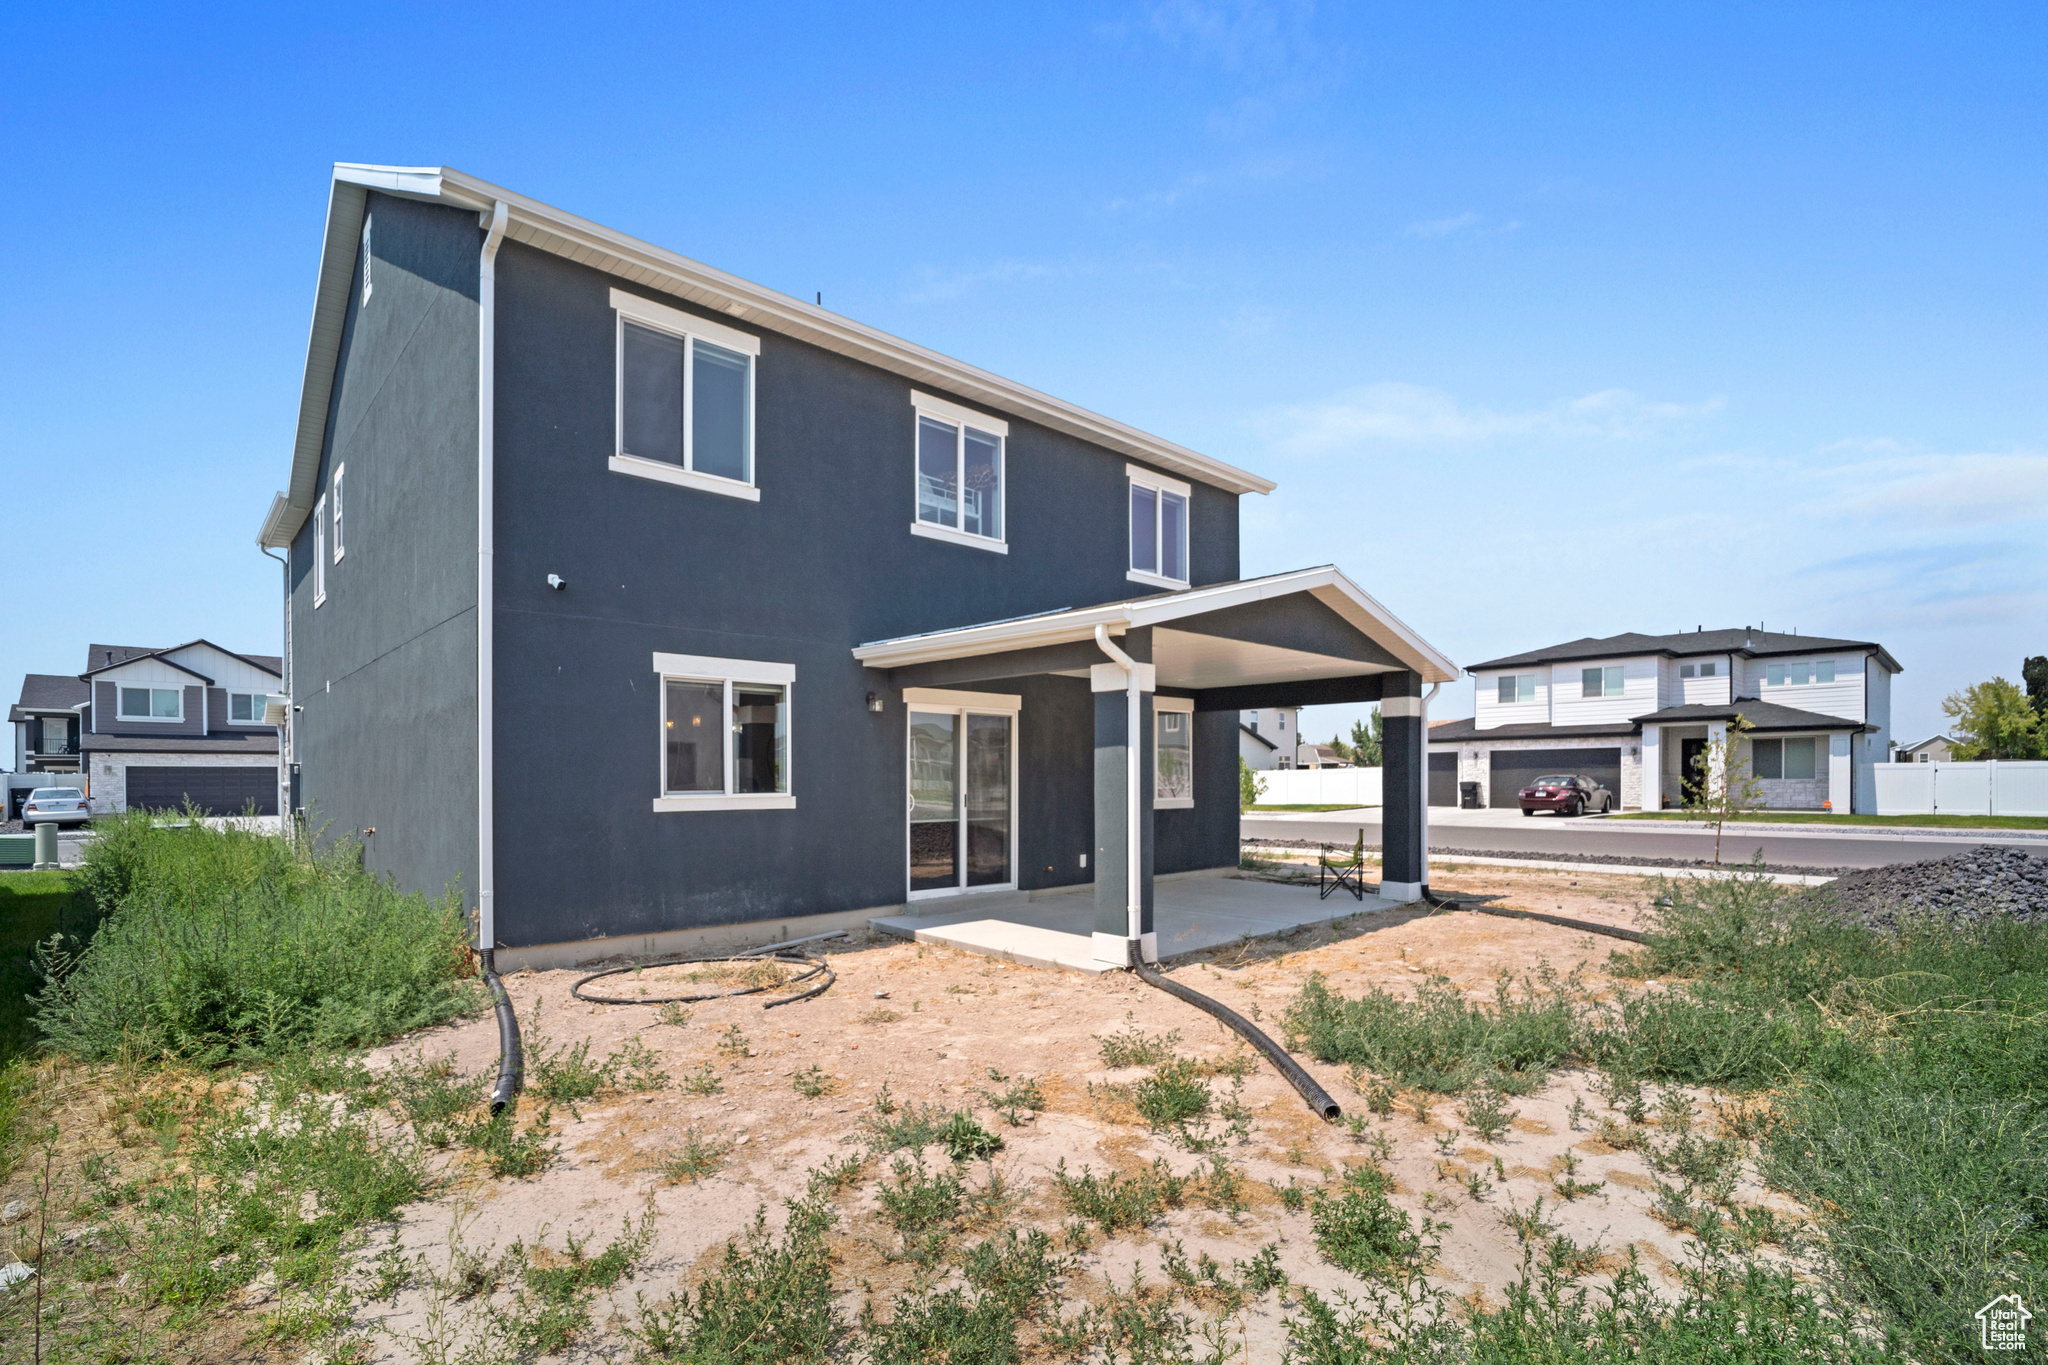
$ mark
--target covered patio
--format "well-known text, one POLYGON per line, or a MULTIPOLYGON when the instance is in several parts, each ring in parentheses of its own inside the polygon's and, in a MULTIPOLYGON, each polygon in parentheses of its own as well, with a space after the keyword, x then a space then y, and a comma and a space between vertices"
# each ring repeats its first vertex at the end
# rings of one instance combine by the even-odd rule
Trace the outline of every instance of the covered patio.
MULTIPOLYGON (((1319 903, 1312 892, 1216 877, 1184 876, 1154 885, 1154 810, 1181 803, 1160 764, 1158 715, 1234 713, 1248 708, 1379 702, 1384 723, 1381 904, 1419 900, 1427 886, 1425 759, 1427 697, 1457 674, 1455 665, 1332 566, 1323 567, 859 645, 853 656, 908 706, 950 703, 978 688, 1046 676, 1085 680, 1092 695, 1093 800, 1091 886, 911 900, 904 914, 878 917, 877 927, 1050 965, 1113 968, 1360 911, 1350 896, 1319 903)), ((1228 838, 1217 840, 1207 872, 1236 867, 1235 790, 1206 795, 1211 804, 1227 799, 1228 838)))

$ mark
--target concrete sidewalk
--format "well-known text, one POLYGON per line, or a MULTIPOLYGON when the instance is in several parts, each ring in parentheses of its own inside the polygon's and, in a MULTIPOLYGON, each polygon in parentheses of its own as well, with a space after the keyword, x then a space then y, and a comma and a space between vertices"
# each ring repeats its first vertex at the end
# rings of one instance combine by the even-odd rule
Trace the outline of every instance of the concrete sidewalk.
MULTIPOLYGON (((931 914, 882 916, 869 921, 882 932, 1026 965, 1096 973, 1113 969, 1093 959, 1095 905, 1091 886, 1068 893, 1029 899, 1018 893, 946 901, 931 914)), ((1364 913, 1403 909, 1408 903, 1388 901, 1369 894, 1361 901, 1342 891, 1320 900, 1315 889, 1244 879, 1225 874, 1156 882, 1154 919, 1161 959, 1364 913)))

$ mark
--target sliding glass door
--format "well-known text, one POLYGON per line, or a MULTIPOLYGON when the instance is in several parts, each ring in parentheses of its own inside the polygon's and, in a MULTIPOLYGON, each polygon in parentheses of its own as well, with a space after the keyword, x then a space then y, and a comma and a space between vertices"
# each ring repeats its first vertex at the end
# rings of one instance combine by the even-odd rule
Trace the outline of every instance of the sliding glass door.
POLYGON ((1014 885, 1014 716, 966 710, 912 709, 909 719, 909 890, 912 897, 1014 885))

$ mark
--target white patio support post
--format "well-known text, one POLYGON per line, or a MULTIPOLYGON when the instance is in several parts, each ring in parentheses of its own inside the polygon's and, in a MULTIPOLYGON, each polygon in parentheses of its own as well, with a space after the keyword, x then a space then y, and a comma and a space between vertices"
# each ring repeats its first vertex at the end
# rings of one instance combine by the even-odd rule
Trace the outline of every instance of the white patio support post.
POLYGON ((1710 797, 1718 800, 1723 793, 1725 778, 1725 743, 1728 729, 1726 721, 1710 721, 1708 725, 1709 765, 1706 784, 1706 790, 1710 797))
POLYGON ((1383 722, 1382 873, 1379 895, 1386 900, 1419 901, 1427 884, 1425 796, 1426 771, 1425 708, 1419 675, 1411 672, 1384 673, 1380 708, 1383 722))
POLYGON ((1645 811, 1659 811, 1662 807, 1662 762, 1661 725, 1645 724, 1642 729, 1640 752, 1640 808, 1645 811))
POLYGON ((1837 732, 1827 737, 1829 755, 1828 770, 1828 799, 1834 814, 1854 813, 1853 749, 1855 737, 1848 732, 1837 732))
POLYGON ((1156 684, 1150 628, 1134 628, 1114 643, 1099 626, 1096 641, 1116 661, 1091 667, 1091 689, 1094 694, 1094 878, 1096 913, 1092 952, 1097 961, 1130 967, 1135 960, 1158 961, 1154 917, 1153 872, 1152 694, 1156 684))

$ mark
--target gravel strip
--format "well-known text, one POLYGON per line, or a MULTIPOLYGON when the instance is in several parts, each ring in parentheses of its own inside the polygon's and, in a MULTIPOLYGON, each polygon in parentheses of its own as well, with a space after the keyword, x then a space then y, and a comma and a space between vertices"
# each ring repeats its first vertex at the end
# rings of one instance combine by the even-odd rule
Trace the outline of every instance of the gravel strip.
MULTIPOLYGON (((1575 864, 1644 867, 1748 869, 1754 865, 1747 863, 1715 863, 1710 860, 1688 860, 1628 855, 1601 855, 1549 852, 1463 849, 1453 850, 1431 849, 1431 861, 1455 862, 1461 857, 1482 857, 1534 862, 1567 862, 1575 864)), ((1242 839, 1241 846, 1249 848, 1285 848, 1309 850, 1339 847, 1327 841, 1264 839, 1242 839)), ((1766 863, 1761 870, 1778 874, 1839 876, 1850 869, 1836 867, 1766 863)), ((1366 852, 1380 852, 1380 845, 1367 843, 1366 852)))
POLYGON ((1896 930, 1901 915, 1916 916, 1932 915, 1953 924, 1972 923, 2003 914, 2027 922, 2048 921, 2048 861, 2013 847, 1981 846, 1946 858, 1856 871, 1842 876, 1820 893, 1820 899, 1874 928, 1896 930))

